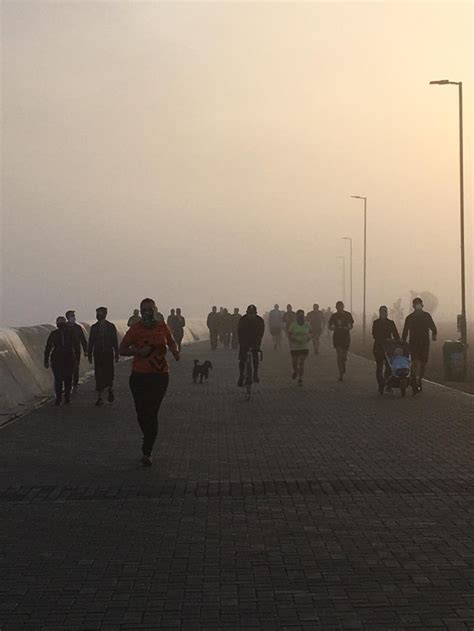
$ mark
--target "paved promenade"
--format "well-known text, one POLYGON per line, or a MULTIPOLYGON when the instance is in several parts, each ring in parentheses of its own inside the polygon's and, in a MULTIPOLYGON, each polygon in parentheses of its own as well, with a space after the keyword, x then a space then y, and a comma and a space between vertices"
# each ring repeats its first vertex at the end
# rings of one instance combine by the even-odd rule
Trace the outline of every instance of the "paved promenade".
POLYGON ((127 385, 130 363, 119 365, 115 405, 95 409, 91 382, 84 384, 69 409, 46 406, 0 430, 0 630, 60 631, 204 630, 297 631, 344 629, 382 630, 421 629, 474 629, 474 398, 429 383, 420 397, 377 396, 372 363, 351 355, 346 383, 337 383, 332 349, 308 359, 305 387, 299 388, 291 381, 288 352, 266 351, 259 385, 249 403, 237 388, 236 355, 221 349, 212 355, 205 343, 186 348, 181 364, 173 363, 170 389, 161 413, 160 429, 153 469, 143 469, 140 464, 140 438, 127 385), (191 368, 194 357, 213 359, 215 369, 208 384, 192 385, 191 368))

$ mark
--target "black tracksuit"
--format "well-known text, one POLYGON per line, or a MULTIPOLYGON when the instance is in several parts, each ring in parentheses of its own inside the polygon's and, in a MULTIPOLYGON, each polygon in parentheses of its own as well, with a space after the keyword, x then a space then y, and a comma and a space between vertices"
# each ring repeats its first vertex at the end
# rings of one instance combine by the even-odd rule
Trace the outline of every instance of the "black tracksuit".
POLYGON ((115 325, 106 320, 97 322, 91 327, 88 348, 88 352, 89 362, 94 358, 94 363, 96 386, 96 391, 101 392, 106 388, 110 389, 113 387, 114 375, 114 361, 118 354, 118 337, 115 325))
POLYGON ((72 330, 66 324, 61 327, 51 332, 48 338, 45 349, 44 358, 45 363, 50 362, 54 377, 55 394, 57 400, 61 400, 62 392, 64 386, 65 400, 69 401, 75 361, 80 354, 80 347, 79 340, 72 330))

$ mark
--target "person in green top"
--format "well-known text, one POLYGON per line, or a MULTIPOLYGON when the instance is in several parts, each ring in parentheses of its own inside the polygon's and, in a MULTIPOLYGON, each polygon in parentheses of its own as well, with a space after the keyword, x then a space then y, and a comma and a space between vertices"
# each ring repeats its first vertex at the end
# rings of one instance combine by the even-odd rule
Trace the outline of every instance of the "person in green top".
POLYGON ((309 352, 310 344, 312 337, 311 325, 305 321, 305 312, 301 309, 296 312, 296 317, 294 321, 289 324, 288 331, 288 336, 293 370, 292 379, 295 380, 298 376, 298 385, 302 386, 302 380, 304 372, 304 364, 309 352))

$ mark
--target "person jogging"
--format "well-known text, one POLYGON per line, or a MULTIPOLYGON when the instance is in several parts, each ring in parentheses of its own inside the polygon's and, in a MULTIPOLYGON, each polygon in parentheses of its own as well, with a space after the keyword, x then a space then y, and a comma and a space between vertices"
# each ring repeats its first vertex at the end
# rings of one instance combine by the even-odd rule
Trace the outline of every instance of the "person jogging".
MULTIPOLYGON (((384 343, 388 340, 392 339, 399 340, 400 338, 397 328, 393 320, 388 319, 388 310, 386 306, 382 305, 379 309, 379 317, 373 321, 372 330, 372 334, 374 339, 373 352, 376 363, 376 377, 379 393, 383 394, 386 383, 391 371, 385 356, 384 343)), ((387 391, 391 391, 391 387, 387 385, 387 391)))
POLYGON ((134 401, 138 423, 143 434, 142 449, 142 466, 151 466, 153 449, 158 433, 158 413, 169 384, 169 368, 166 358, 167 348, 171 351, 177 362, 181 358, 177 344, 172 335, 169 326, 162 320, 157 320, 154 300, 150 298, 144 298, 140 305, 142 320, 131 327, 124 336, 119 349, 120 355, 133 357, 132 371, 129 381, 129 385, 134 401))
POLYGON ((312 338, 312 333, 310 324, 305 319, 304 310, 300 309, 296 313, 296 319, 290 325, 288 329, 288 337, 293 370, 292 379, 295 380, 298 376, 298 385, 303 385, 304 364, 309 352, 310 343, 312 338))
POLYGON ((107 401, 111 404, 114 400, 113 384, 114 382, 114 361, 119 362, 118 343, 118 338, 116 326, 107 320, 107 307, 98 307, 96 311, 97 322, 91 326, 88 348, 88 358, 90 364, 94 363, 97 398, 95 406, 103 406, 103 394, 104 390, 108 389, 107 401))
POLYGON ((430 346, 430 330, 432 334, 432 340, 436 342, 437 336, 437 328, 431 315, 423 310, 424 305, 421 297, 416 297, 412 303, 414 311, 406 317, 402 337, 405 342, 409 337, 409 344, 414 376, 413 383, 413 390, 415 394, 422 391, 422 382, 428 361, 430 346))
POLYGON ((332 314, 329 320, 328 325, 329 330, 333 332, 333 345, 336 351, 338 371, 339 371, 339 379, 342 383, 346 368, 347 356, 350 345, 350 332, 355 324, 351 313, 344 310, 344 304, 341 300, 336 303, 336 312, 332 314))
POLYGON ((79 339, 72 329, 67 324, 66 317, 60 316, 56 319, 57 329, 51 332, 47 340, 44 353, 44 368, 49 369, 50 364, 52 369, 54 377, 54 386, 56 398, 55 405, 60 407, 62 400, 62 394, 64 389, 64 403, 69 405, 75 363, 80 353, 80 344, 79 339))

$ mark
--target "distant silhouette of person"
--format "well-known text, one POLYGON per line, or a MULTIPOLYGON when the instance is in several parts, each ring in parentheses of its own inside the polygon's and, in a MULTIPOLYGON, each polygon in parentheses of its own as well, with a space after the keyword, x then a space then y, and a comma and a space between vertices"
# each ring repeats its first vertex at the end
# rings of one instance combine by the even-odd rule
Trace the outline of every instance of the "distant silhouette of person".
POLYGON ((430 344, 430 338, 429 333, 432 332, 432 340, 436 342, 437 336, 437 328, 431 315, 423 310, 423 302, 420 297, 416 297, 412 302, 414 311, 406 317, 402 337, 405 342, 409 336, 409 344, 414 373, 413 386, 415 394, 422 390, 422 382, 429 356, 430 344))
POLYGON ((300 309, 296 313, 296 319, 290 325, 288 329, 288 337, 293 370, 292 379, 295 380, 298 376, 298 385, 303 385, 304 364, 309 352, 309 348, 312 337, 311 324, 305 320, 304 310, 300 309))
POLYGON ((332 314, 328 323, 328 327, 333 333, 333 344, 336 351, 337 360, 337 364, 339 372, 339 381, 343 381, 343 377, 346 371, 347 354, 350 347, 350 332, 354 325, 354 321, 351 313, 344 310, 344 304, 341 300, 336 303, 336 312, 332 314))
POLYGON ((312 338, 314 354, 319 354, 320 340, 324 324, 324 317, 323 313, 319 308, 319 304, 314 304, 312 311, 308 312, 306 318, 310 325, 312 333, 312 338))
POLYGON ((143 435, 142 450, 142 466, 151 466, 153 449, 158 433, 158 415, 160 407, 166 393, 169 381, 169 369, 166 359, 167 347, 178 362, 180 358, 178 348, 170 329, 163 319, 157 319, 154 299, 144 298, 140 305, 142 320, 126 333, 120 345, 120 354, 126 356, 133 356, 132 370, 129 382, 134 401, 138 422, 143 435))
POLYGON ((262 339, 264 334, 265 326, 263 318, 257 315, 257 309, 255 305, 249 305, 245 315, 240 319, 238 332, 239 340, 239 375, 238 386, 241 387, 244 385, 244 374, 248 351, 252 351, 253 366, 254 370, 253 377, 255 382, 259 382, 258 370, 259 366, 259 362, 258 351, 260 350, 262 339))
POLYGON ((237 350, 239 345, 238 336, 238 329, 240 320, 242 316, 239 312, 239 308, 234 308, 234 311, 232 315, 232 337, 231 346, 232 350, 237 350))
POLYGON ((173 307, 170 311, 170 315, 167 318, 167 324, 171 331, 174 324, 176 317, 176 311, 173 307))
POLYGON ((327 307, 325 314, 325 324, 327 328, 327 335, 328 339, 329 339, 331 335, 331 331, 329 327, 329 322, 333 313, 331 308, 329 307, 327 307))
POLYGON ((387 361, 385 353, 384 344, 386 341, 392 339, 399 340, 400 338, 397 328, 393 320, 388 318, 388 308, 383 304, 379 309, 379 317, 373 321, 372 330, 372 334, 374 339, 373 352, 376 363, 376 377, 378 385, 379 393, 383 394, 386 383, 391 372, 390 366, 387 361))
POLYGON ((224 340, 224 308, 221 306, 219 309, 217 320, 218 328, 218 339, 221 344, 223 344, 224 340))
POLYGON ((280 309, 278 304, 275 304, 273 309, 269 311, 268 318, 268 323, 270 334, 272 338, 273 345, 273 349, 276 350, 280 348, 281 344, 282 333, 284 325, 283 318, 283 314, 280 309))
POLYGON ((88 353, 89 363, 94 362, 94 366, 97 397, 96 406, 103 406, 103 393, 106 388, 108 391, 107 399, 111 404, 114 400, 113 384, 114 380, 114 361, 119 362, 118 343, 118 338, 116 326, 107 320, 107 307, 100 307, 96 309, 97 322, 92 325, 89 338, 88 353))
MULTIPOLYGON (((76 322, 75 310, 68 310, 65 315, 66 317, 67 323, 77 337, 79 341, 79 343, 83 350, 85 357, 87 357, 88 344, 82 326, 76 322)), ((80 352, 76 357, 73 374, 73 392, 77 391, 79 383, 80 359, 80 352)))
POLYGON ((78 337, 70 326, 68 325, 65 317, 59 316, 56 320, 57 329, 50 333, 47 340, 44 353, 44 368, 49 369, 50 364, 52 369, 54 377, 54 386, 56 398, 55 405, 57 406, 61 405, 63 388, 65 397, 64 400, 65 404, 69 404, 75 363, 78 356, 80 356, 80 342, 78 337))
POLYGON ((213 306, 211 311, 208 315, 207 320, 207 326, 209 330, 211 350, 215 350, 217 349, 219 330, 219 315, 217 312, 217 307, 213 306))
POLYGON ((228 309, 224 308, 222 313, 221 318, 222 341, 225 348, 230 348, 232 332, 233 324, 233 319, 231 314, 229 314, 228 309))
POLYGON ((177 307, 176 311, 174 323, 173 327, 171 330, 178 347, 178 351, 181 352, 182 341, 184 337, 184 330, 186 323, 185 319, 182 315, 181 309, 177 307))
POLYGON ((134 309, 132 316, 130 316, 128 320, 127 325, 129 328, 141 320, 141 318, 139 314, 139 310, 138 309, 134 309))
POLYGON ((283 322, 285 329, 286 333, 288 330, 292 322, 296 319, 296 315, 292 308, 292 304, 288 304, 285 312, 283 315, 283 322))

